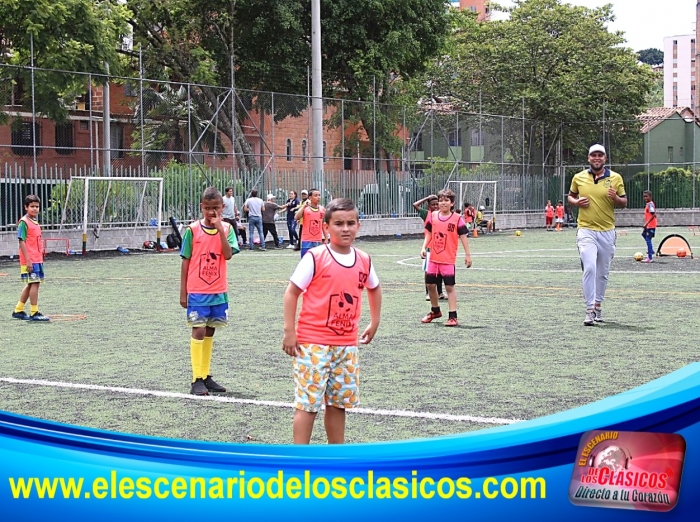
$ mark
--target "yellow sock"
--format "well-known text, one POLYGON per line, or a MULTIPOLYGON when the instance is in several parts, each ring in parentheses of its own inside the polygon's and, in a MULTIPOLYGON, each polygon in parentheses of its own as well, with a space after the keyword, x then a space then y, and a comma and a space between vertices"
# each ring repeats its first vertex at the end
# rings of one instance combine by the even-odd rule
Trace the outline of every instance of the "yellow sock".
POLYGON ((39 311, 39 308, 38 304, 36 305, 30 305, 30 315, 33 315, 39 311))
POLYGON ((201 364, 203 348, 203 340, 198 340, 191 337, 190 344, 191 357, 192 371, 193 375, 192 382, 193 382, 198 378, 202 378, 201 371, 201 364))
POLYGON ((23 311, 24 311, 25 306, 25 302, 24 304, 20 299, 17 304, 14 311, 15 313, 19 313, 23 311))
POLYGON ((210 366, 212 357, 213 347, 213 337, 204 337, 203 342, 202 349, 201 368, 201 372, 204 379, 210 374, 210 366))

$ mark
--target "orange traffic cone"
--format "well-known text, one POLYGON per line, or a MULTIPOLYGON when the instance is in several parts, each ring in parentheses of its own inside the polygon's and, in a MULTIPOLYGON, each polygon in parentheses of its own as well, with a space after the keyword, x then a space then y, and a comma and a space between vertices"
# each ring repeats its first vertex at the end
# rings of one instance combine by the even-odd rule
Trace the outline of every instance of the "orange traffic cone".
POLYGON ((558 222, 556 225, 556 231, 561 231, 561 224, 558 222))
POLYGON ((478 237, 478 231, 476 227, 474 227, 472 231, 472 237, 474 237, 474 238, 478 237))

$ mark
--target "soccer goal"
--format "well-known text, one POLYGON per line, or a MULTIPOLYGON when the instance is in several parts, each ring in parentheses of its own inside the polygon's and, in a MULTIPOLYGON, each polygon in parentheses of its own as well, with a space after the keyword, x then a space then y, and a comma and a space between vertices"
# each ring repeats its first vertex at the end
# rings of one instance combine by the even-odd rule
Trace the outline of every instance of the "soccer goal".
POLYGON ((494 221, 495 222, 497 204, 497 189, 498 181, 449 181, 446 187, 453 190, 456 195, 456 204, 457 208, 463 209, 465 203, 470 203, 478 210, 480 206, 484 206, 488 212, 492 213, 494 221))
POLYGON ((97 241, 101 231, 106 228, 132 229, 134 235, 138 227, 156 227, 156 244, 160 249, 163 195, 163 177, 122 177, 72 176, 67 188, 61 218, 61 226, 82 223, 82 249, 84 254, 87 250, 88 233, 91 232, 97 241))

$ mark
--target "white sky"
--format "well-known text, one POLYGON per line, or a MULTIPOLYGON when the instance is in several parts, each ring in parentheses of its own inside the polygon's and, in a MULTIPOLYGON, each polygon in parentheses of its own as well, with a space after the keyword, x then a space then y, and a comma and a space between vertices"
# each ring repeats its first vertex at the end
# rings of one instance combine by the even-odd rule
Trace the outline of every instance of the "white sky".
MULTIPOLYGON (((566 3, 592 8, 600 7, 608 3, 613 4, 613 11, 616 20, 608 28, 613 31, 623 31, 627 40, 627 46, 637 51, 649 48, 656 48, 663 51, 663 41, 665 37, 691 34, 695 32, 695 26, 696 0, 566 0, 566 3)), ((493 0, 503 6, 513 6, 511 0, 493 0)), ((495 12, 493 19, 498 19, 504 15, 495 12)))

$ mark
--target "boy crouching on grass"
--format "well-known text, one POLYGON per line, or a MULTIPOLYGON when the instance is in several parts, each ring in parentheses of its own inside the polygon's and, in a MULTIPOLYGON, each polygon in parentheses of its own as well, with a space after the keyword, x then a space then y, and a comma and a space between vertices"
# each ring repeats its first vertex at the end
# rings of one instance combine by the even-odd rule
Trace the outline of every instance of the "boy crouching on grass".
POLYGON ((40 322, 48 322, 49 318, 41 313, 38 306, 39 290, 40 283, 44 281, 42 232, 38 219, 40 208, 40 199, 35 195, 28 195, 24 201, 25 214, 21 219, 18 225, 18 235, 21 279, 26 285, 22 291, 18 302, 11 316, 16 319, 40 322), (30 301, 30 315, 25 312, 26 301, 30 301))
POLYGON ((190 344, 192 371, 193 376, 190 393, 196 395, 207 395, 211 392, 225 392, 226 388, 213 381, 210 371, 215 328, 226 326, 228 314, 227 273, 226 261, 239 251, 235 228, 221 218, 224 202, 221 194, 216 188, 210 187, 202 194, 200 206, 204 218, 189 225, 183 235, 181 251, 182 263, 181 268, 180 305, 187 310, 187 325, 192 328, 190 344))
POLYGON ((444 326, 453 327, 458 326, 457 311, 457 297, 455 289, 455 264, 458 252, 458 242, 462 243, 465 253, 465 264, 468 269, 472 264, 468 241, 468 230, 462 215, 453 212, 455 197, 454 191, 447 189, 442 189, 438 194, 438 211, 431 212, 425 220, 425 237, 421 252, 421 258, 426 259, 428 245, 430 245, 430 258, 426 267, 425 282, 428 287, 431 303, 431 311, 420 320, 424 323, 429 323, 442 316, 438 301, 436 285, 437 280, 441 275, 447 292, 449 311, 449 317, 444 326))
POLYGON ((345 429, 345 409, 357 407, 359 402, 358 326, 361 313, 362 291, 367 287, 371 319, 359 340, 360 344, 370 344, 380 323, 381 289, 369 255, 352 246, 360 226, 357 208, 350 199, 333 199, 326 208, 323 225, 325 235, 330 237, 330 244, 316 246, 308 251, 310 255, 303 256, 292 275, 284 297, 284 327, 283 350, 294 358, 295 402, 296 409, 293 421, 293 438, 295 444, 309 444, 316 415, 323 403, 326 407, 324 421, 328 444, 344 443, 345 429), (298 298, 303 293, 302 308, 295 328, 298 298))

